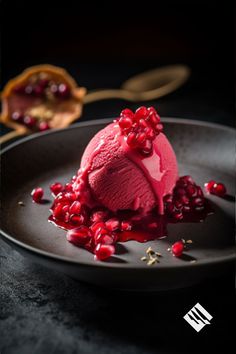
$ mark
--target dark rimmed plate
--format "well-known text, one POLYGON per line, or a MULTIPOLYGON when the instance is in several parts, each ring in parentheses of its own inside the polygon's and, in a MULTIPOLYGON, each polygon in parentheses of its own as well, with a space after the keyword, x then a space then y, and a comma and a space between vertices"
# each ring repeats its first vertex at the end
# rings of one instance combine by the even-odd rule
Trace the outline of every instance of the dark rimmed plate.
POLYGON ((212 203, 215 212, 202 223, 181 223, 168 226, 168 238, 143 244, 132 241, 121 244, 115 257, 106 262, 95 262, 92 254, 76 247, 66 241, 64 231, 57 228, 47 222, 51 197, 48 186, 55 181, 68 181, 79 167, 81 156, 86 145, 94 134, 106 125, 110 120, 91 121, 74 125, 66 129, 39 134, 23 139, 7 148, 2 153, 2 176, 1 183, 2 195, 1 234, 5 240, 22 253, 45 265, 64 272, 72 277, 94 284, 132 290, 161 290, 187 286, 225 271, 229 263, 235 259, 234 240, 234 217, 235 173, 234 156, 235 130, 223 126, 195 121, 167 118, 164 121, 165 132, 173 145, 177 155, 181 175, 190 173, 201 186, 210 179, 221 181, 227 186, 228 195, 224 199, 213 196, 208 196, 212 203), (167 250, 170 244, 179 238, 192 239, 193 243, 186 255, 180 259, 172 256, 167 250), (149 267, 140 260, 149 244, 163 254, 160 264, 149 267), (48 203, 37 205, 32 203, 30 193, 35 186, 42 186, 45 190, 48 203), (24 206, 19 206, 18 201, 23 201, 24 206))

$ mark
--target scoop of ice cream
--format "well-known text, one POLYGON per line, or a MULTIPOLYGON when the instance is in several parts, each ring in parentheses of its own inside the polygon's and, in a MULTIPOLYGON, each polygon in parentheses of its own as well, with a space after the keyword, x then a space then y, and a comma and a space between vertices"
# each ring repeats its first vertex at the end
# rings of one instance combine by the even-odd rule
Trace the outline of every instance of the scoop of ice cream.
POLYGON ((100 204, 114 212, 127 209, 132 210, 139 210, 145 214, 156 207, 159 213, 163 214, 164 210, 163 203, 163 198, 166 194, 171 193, 178 176, 178 171, 176 157, 171 145, 166 137, 163 133, 158 134, 153 141, 153 149, 152 153, 145 156, 141 154, 135 149, 131 149, 122 133, 118 123, 116 122, 110 124, 95 135, 86 148, 82 158, 80 171, 86 175, 88 185, 95 200, 100 204))

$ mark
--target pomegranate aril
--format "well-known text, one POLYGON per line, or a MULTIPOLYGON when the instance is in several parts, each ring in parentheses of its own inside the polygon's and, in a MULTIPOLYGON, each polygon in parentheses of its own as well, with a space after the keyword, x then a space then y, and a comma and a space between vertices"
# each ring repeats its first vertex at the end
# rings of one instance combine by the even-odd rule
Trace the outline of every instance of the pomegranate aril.
POLYGON ((137 145, 136 134, 134 132, 130 132, 127 137, 127 144, 132 148, 136 148, 138 144, 137 145))
POLYGON ((56 204, 58 202, 70 204, 77 199, 77 197, 75 193, 71 192, 61 192, 56 196, 55 200, 56 204))
POLYGON ((95 252, 95 259, 100 260, 104 260, 110 257, 115 253, 115 249, 113 245, 108 245, 98 244, 95 249, 94 254, 95 252))
POLYGON ((98 228, 97 229, 94 233, 94 235, 95 237, 100 234, 104 235, 105 234, 109 233, 109 232, 106 227, 105 225, 104 227, 98 228))
POLYGON ((110 233, 112 234, 104 235, 103 238, 103 242, 106 244, 112 244, 114 245, 116 243, 117 239, 117 237, 115 233, 110 233))
POLYGON ((55 196, 58 195, 63 189, 63 185, 61 183, 57 182, 53 184, 50 186, 51 193, 52 192, 55 196))
POLYGON ((220 197, 223 197, 226 193, 226 189, 224 185, 225 184, 219 183, 215 183, 212 188, 212 193, 220 197))
POLYGON ((49 80, 47 79, 42 79, 38 82, 38 86, 42 87, 44 89, 48 86, 49 82, 49 80))
POLYGON ((150 115, 152 113, 156 114, 157 113, 155 108, 152 106, 148 107, 147 109, 150 115))
POLYGON ((152 141, 147 139, 146 138, 145 142, 142 147, 141 150, 140 150, 143 155, 148 155, 152 153, 153 146, 152 145, 152 141))
POLYGON ((144 143, 146 139, 146 134, 144 133, 138 133, 136 137, 136 138, 138 145, 141 145, 141 147, 143 143, 144 143))
POLYGON ((39 131, 45 131, 50 129, 50 125, 46 122, 45 121, 41 121, 38 126, 39 131))
POLYGON ((70 201, 65 197, 65 193, 63 192, 59 192, 61 193, 58 193, 55 199, 55 203, 60 203, 58 202, 63 203, 70 203, 70 201))
POLYGON ((31 129, 35 127, 37 120, 33 117, 29 116, 25 116, 23 119, 23 121, 24 125, 25 125, 29 128, 31 129))
POLYGON ((81 203, 78 201, 74 201, 71 205, 69 209, 69 213, 72 214, 80 214, 81 210, 81 203))
POLYGON ((217 183, 213 180, 210 180, 210 181, 204 184, 204 185, 206 192, 211 193, 212 193, 214 184, 217 183))
POLYGON ((184 243, 182 241, 178 241, 174 243, 171 248, 172 252, 174 256, 179 257, 182 255, 184 248, 184 243))
POLYGON ((57 94, 58 90, 58 85, 54 83, 52 83, 50 87, 51 94, 52 92, 55 96, 57 94))
POLYGON ((179 210, 181 210, 183 206, 182 202, 179 200, 175 200, 174 203, 175 208, 179 210))
POLYGON ((180 180, 188 184, 190 184, 195 185, 195 183, 193 179, 190 175, 186 175, 181 177, 180 176, 180 180))
POLYGON ((124 130, 129 130, 132 126, 133 122, 131 118, 129 117, 122 117, 118 120, 120 121, 118 122, 121 129, 124 130))
POLYGON ((33 189, 31 193, 32 198, 35 203, 39 203, 43 200, 42 199, 44 192, 42 188, 40 187, 36 187, 38 188, 33 189))
POLYGON ((72 214, 69 219, 70 223, 74 225, 75 226, 79 226, 83 224, 84 223, 84 219, 83 215, 79 214, 72 214))
POLYGON ((157 126, 160 121, 160 117, 158 116, 156 116, 158 115, 154 113, 150 113, 149 116, 148 120, 151 124, 153 128, 157 126))
POLYGON ((40 85, 36 85, 33 89, 33 92, 32 92, 35 96, 40 97, 42 97, 44 94, 44 87, 40 85))
POLYGON ((163 199, 164 203, 171 203, 173 199, 173 198, 172 194, 167 194, 166 197, 165 195, 163 199))
POLYGON ((174 194, 179 196, 183 196, 186 195, 186 191, 185 188, 179 187, 175 187, 174 190, 174 194))
POLYGON ((16 86, 13 91, 15 92, 13 93, 20 94, 25 94, 25 85, 18 85, 20 86, 16 86))
POLYGON ((145 132, 148 139, 153 140, 155 139, 156 135, 152 128, 149 127, 145 129, 145 132))
POLYGON ((122 110, 120 114, 121 119, 122 117, 131 118, 133 121, 134 115, 134 114, 130 109, 126 108, 127 109, 122 110))
POLYGON ((106 229, 106 226, 104 222, 94 222, 90 227, 91 231, 94 233, 95 233, 99 230, 100 231, 102 229, 106 229))
POLYGON ((117 218, 113 218, 108 220, 107 220, 105 224, 107 229, 110 231, 117 231, 119 229, 120 225, 120 223, 118 219, 117 218))
POLYGON ((112 235, 99 233, 98 234, 94 236, 94 239, 95 245, 99 244, 103 244, 110 245, 114 243, 114 239, 110 236, 112 235))
POLYGON ((184 205, 188 205, 190 201, 188 197, 186 195, 182 195, 178 197, 178 200, 184 205))
POLYGON ((56 94, 60 99, 65 99, 69 97, 70 95, 70 90, 69 86, 63 83, 61 83, 60 85, 59 83, 56 94))
POLYGON ((90 217, 90 219, 92 222, 96 222, 105 221, 105 220, 108 216, 108 211, 104 210, 99 210, 92 212, 92 213, 90 217))
POLYGON ((174 211, 171 216, 172 216, 172 218, 176 221, 182 220, 183 218, 183 216, 182 211, 174 211))
POLYGON ((197 190, 197 196, 198 196, 203 198, 204 196, 203 192, 200 186, 196 186, 197 190))
POLYGON ((16 111, 12 113, 11 118, 12 120, 18 123, 22 123, 23 122, 23 118, 24 118, 22 114, 19 112, 16 111))
POLYGON ((182 212, 187 213, 191 211, 191 209, 189 205, 184 205, 182 209, 182 212))
POLYGON ((155 125, 159 123, 160 123, 160 117, 157 112, 155 108, 153 107, 149 107, 148 110, 149 114, 148 117, 148 121, 151 121, 149 122, 155 125))
POLYGON ((69 209, 70 205, 68 204, 63 204, 62 210, 64 213, 69 212, 69 209))
POLYGON ((178 179, 176 183, 176 187, 185 188, 187 187, 188 183, 181 179, 178 179))
POLYGON ((121 224, 121 231, 128 231, 132 229, 132 223, 129 221, 122 221, 121 224))
POLYGON ((69 207, 69 205, 62 203, 57 203, 54 208, 53 211, 53 217, 58 220, 64 221, 65 219, 65 215, 68 211, 69 207))
POLYGON ((204 199, 200 197, 195 197, 191 199, 191 205, 194 207, 202 207, 204 204, 204 199))
POLYGON ((154 130, 157 132, 155 133, 159 133, 163 131, 163 125, 160 123, 158 123, 154 128, 154 130))
POLYGON ((27 85, 24 90, 25 94, 30 95, 32 95, 34 90, 33 86, 31 85, 27 85))
POLYGON ((171 214, 175 211, 175 207, 173 203, 172 202, 168 202, 166 205, 166 211, 169 215, 173 215, 171 214))
POLYGON ((76 228, 68 231, 66 236, 68 241, 72 243, 77 246, 83 246, 87 244, 90 241, 91 237, 90 231, 88 227, 84 226, 80 226, 79 228, 76 228))
POLYGON ((134 118, 137 122, 138 121, 143 118, 144 118, 144 119, 148 117, 149 113, 149 112, 146 107, 142 106, 138 108, 135 112, 134 118))
POLYGON ((193 197, 197 196, 197 188, 193 185, 188 185, 186 188, 186 192, 189 197, 193 197))
POLYGON ((77 197, 76 193, 72 192, 65 192, 64 197, 65 199, 71 202, 75 201, 77 198, 77 197))
POLYGON ((141 118, 143 119, 140 119, 138 123, 139 127, 142 127, 140 128, 144 129, 148 128, 148 124, 145 119, 141 118))
POLYGON ((73 188, 71 183, 66 183, 64 189, 69 192, 73 191, 73 188))

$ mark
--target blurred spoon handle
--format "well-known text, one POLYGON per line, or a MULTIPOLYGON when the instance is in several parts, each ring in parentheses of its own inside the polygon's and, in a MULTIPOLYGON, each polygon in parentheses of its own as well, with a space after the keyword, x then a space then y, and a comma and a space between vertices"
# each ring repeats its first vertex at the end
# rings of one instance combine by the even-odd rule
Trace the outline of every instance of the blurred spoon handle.
POLYGON ((95 90, 88 92, 88 93, 84 98, 84 104, 91 103, 97 101, 109 99, 122 99, 130 101, 134 101, 137 99, 136 98, 133 93, 125 90, 119 89, 102 89, 100 90, 95 90))

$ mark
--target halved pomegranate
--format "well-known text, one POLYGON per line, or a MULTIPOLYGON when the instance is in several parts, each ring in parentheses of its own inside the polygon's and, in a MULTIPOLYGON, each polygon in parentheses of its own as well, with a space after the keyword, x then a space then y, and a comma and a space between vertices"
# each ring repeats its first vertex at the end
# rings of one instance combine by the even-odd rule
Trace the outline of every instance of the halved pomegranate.
POLYGON ((46 64, 30 67, 18 76, 8 82, 4 88, 1 95, 2 101, 2 112, 0 118, 1 122, 13 129, 20 131, 23 135, 33 131, 44 131, 53 128, 62 128, 68 126, 71 122, 80 117, 82 110, 82 104, 83 98, 86 92, 84 88, 78 87, 75 81, 64 69, 46 64))

